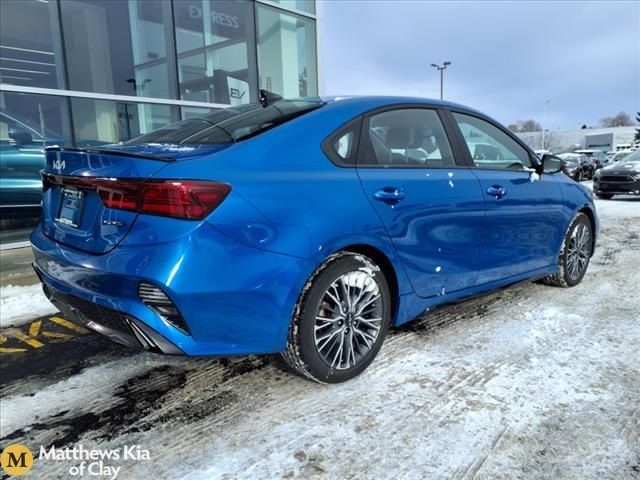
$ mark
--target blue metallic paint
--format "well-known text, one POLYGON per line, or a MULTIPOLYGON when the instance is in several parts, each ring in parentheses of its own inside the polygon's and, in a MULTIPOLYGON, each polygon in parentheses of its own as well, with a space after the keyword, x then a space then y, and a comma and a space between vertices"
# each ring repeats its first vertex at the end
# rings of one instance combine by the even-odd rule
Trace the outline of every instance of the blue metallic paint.
MULTIPOLYGON (((573 216, 582 209, 596 212, 587 190, 562 174, 543 174, 541 181, 531 181, 529 173, 472 169, 462 166, 450 169, 359 169, 338 167, 329 161, 319 146, 325 138, 349 120, 375 108, 397 104, 413 104, 447 109, 449 103, 420 99, 377 97, 330 101, 321 108, 250 139, 198 156, 196 152, 171 162, 103 156, 78 167, 72 154, 63 174, 213 180, 229 183, 233 189, 223 203, 203 221, 190 221, 111 210, 89 204, 87 214, 95 215, 95 222, 76 231, 52 221, 58 199, 52 190, 45 195, 45 218, 31 236, 36 267, 44 282, 59 290, 137 317, 190 355, 221 355, 278 352, 285 348, 288 328, 299 294, 315 269, 331 254, 354 245, 366 245, 379 251, 392 264, 398 287, 396 325, 403 324, 433 306, 554 271, 562 239, 573 216), (161 286, 179 308, 193 335, 186 335, 167 323, 137 298, 137 284, 142 280, 161 286), (373 191, 393 185, 405 189, 406 199, 393 207, 372 198, 373 191), (499 200, 483 192, 496 182, 507 188, 507 195, 499 200), (100 219, 122 219, 123 227, 104 226, 100 219)), ((57 173, 48 160, 46 170, 57 173)))

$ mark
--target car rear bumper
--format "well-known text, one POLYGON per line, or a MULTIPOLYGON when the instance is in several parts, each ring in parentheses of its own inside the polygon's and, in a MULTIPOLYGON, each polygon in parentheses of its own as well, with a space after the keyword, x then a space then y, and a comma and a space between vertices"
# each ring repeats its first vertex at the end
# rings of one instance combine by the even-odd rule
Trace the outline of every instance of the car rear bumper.
POLYGON ((52 301, 70 318, 121 343, 163 353, 195 355, 227 355, 280 352, 285 348, 289 324, 298 295, 312 267, 307 260, 248 247, 226 236, 205 222, 185 236, 164 243, 153 245, 128 245, 126 240, 108 254, 92 255, 62 246, 44 235, 40 225, 34 230, 31 239, 34 256, 34 267, 52 301), (177 308, 188 327, 188 332, 181 331, 141 300, 138 291, 141 282, 153 284, 163 290, 177 308))

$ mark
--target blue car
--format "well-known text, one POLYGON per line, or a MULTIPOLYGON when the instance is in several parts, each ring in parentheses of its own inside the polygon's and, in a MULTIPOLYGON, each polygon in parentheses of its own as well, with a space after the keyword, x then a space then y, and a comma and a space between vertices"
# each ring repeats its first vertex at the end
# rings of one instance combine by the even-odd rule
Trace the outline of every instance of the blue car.
POLYGON ((280 353, 294 371, 319 382, 342 382, 359 374, 373 361, 389 328, 410 321, 430 309, 524 281, 542 280, 564 288, 581 282, 594 250, 599 223, 590 191, 562 173, 560 158, 549 156, 539 159, 526 145, 491 118, 461 105, 418 98, 379 97, 280 99, 264 94, 260 103, 231 107, 201 118, 185 120, 117 146, 84 149, 50 148, 46 152, 42 221, 32 234, 34 265, 49 298, 69 317, 123 344, 169 354, 217 356, 280 353))

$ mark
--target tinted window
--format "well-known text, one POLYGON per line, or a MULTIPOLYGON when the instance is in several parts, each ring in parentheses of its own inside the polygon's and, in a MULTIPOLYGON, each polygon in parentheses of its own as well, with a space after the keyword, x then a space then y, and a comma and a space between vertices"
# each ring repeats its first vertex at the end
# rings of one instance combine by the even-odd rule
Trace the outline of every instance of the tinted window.
POLYGON ((422 166, 426 168, 443 167, 454 165, 454 159, 444 129, 436 111, 427 109, 401 109, 385 112, 372 116, 368 122, 363 148, 363 154, 361 164, 392 167, 415 166, 422 166))
POLYGON ((157 143, 212 144, 230 143, 241 140, 258 134, 318 108, 324 105, 319 101, 279 101, 265 108, 257 104, 238 106, 220 110, 204 117, 189 119, 161 129, 131 140, 128 144, 157 143))
POLYGON ((461 131, 475 165, 481 168, 502 169, 520 169, 531 167, 531 162, 527 151, 507 134, 500 129, 485 121, 472 116, 455 113, 453 115, 461 131))

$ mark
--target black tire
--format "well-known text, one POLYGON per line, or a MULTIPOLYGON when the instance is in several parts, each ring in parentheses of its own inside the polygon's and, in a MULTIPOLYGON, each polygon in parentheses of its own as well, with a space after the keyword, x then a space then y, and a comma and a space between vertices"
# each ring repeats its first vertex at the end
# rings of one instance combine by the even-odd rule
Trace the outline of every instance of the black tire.
POLYGON ((579 213, 573 220, 568 229, 564 239, 558 261, 558 267, 556 273, 543 279, 543 282, 549 285, 560 287, 572 287, 580 283, 586 273, 593 250, 593 226, 588 216, 583 213, 579 213), (576 233, 579 229, 582 231, 583 225, 588 233, 588 242, 584 242, 587 250, 583 252, 585 256, 580 255, 583 259, 585 263, 574 276, 570 273, 571 267, 570 259, 573 242, 577 242, 576 233))
POLYGON ((577 175, 576 181, 579 182, 583 181, 584 177, 582 170, 580 170, 577 175))
MULTIPOLYGON (((372 260, 362 255, 350 252, 340 252, 329 257, 313 274, 302 291, 290 325, 287 348, 281 355, 287 364, 297 373, 320 383, 340 383, 355 377, 365 370, 374 359, 379 351, 388 330, 391 317, 391 295, 387 281, 382 271, 372 260), (366 275, 372 297, 379 299, 371 302, 364 310, 375 309, 376 315, 380 315, 379 328, 373 341, 368 337, 360 342, 368 342, 357 350, 352 342, 361 340, 355 333, 370 327, 365 324, 358 325, 358 318, 353 314, 348 314, 349 320, 345 317, 342 323, 331 323, 325 331, 330 332, 340 331, 337 335, 333 346, 321 353, 323 339, 316 338, 321 327, 316 328, 318 320, 326 322, 323 317, 327 315, 336 316, 328 321, 343 317, 341 307, 335 302, 327 303, 329 292, 337 292, 331 288, 350 272, 362 276, 363 271, 366 275), (335 342, 340 336, 344 340, 346 335, 350 340, 351 350, 347 352, 346 363, 338 351, 343 345, 336 346, 335 342), (324 356, 333 356, 334 352, 340 359, 337 364, 330 364, 324 356), (353 353, 353 366, 349 366, 351 361, 350 353, 353 353), (356 350, 359 358, 355 360, 356 350), (335 312, 336 307, 341 311, 335 312)), ((364 286, 359 292, 366 292, 364 286)), ((356 302, 354 309, 361 304, 356 302)), ((352 287, 357 294, 356 287, 352 287)))
POLYGON ((613 194, 607 194, 597 193, 596 195, 598 199, 608 200, 612 198, 613 196, 613 194))

